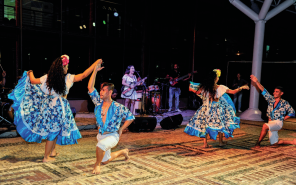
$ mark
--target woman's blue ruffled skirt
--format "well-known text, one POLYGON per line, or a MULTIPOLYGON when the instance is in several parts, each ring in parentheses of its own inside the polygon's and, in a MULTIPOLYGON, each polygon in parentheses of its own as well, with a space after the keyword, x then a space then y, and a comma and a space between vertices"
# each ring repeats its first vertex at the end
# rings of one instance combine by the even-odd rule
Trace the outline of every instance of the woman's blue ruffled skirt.
POLYGON ((56 138, 56 143, 60 145, 65 145, 78 144, 77 140, 82 137, 76 125, 70 106, 69 102, 64 98, 60 97, 55 97, 46 94, 41 91, 40 84, 31 84, 26 72, 25 70, 22 78, 19 80, 17 85, 13 91, 8 96, 9 99, 13 100, 12 108, 14 109, 14 123, 18 132, 25 141, 30 142, 34 142, 41 143, 43 138, 53 142, 56 138))
POLYGON ((191 118, 184 131, 186 133, 190 135, 195 136, 202 138, 205 138, 208 133, 210 138, 216 140, 217 136, 219 132, 224 133, 226 138, 233 137, 233 133, 236 128, 240 128, 240 118, 235 116, 235 108, 233 103, 230 97, 225 93, 219 100, 218 102, 213 102, 213 103, 208 114, 206 114, 205 109, 202 108, 206 105, 202 105, 196 112, 195 115, 191 118))

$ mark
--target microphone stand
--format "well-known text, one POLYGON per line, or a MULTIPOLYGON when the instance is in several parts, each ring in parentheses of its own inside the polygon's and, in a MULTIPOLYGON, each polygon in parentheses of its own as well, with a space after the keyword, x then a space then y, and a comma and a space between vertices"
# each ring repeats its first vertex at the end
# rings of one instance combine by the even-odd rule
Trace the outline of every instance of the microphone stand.
MULTIPOLYGON (((145 114, 144 111, 144 105, 145 101, 144 96, 144 91, 145 93, 147 88, 145 82, 143 82, 143 86, 145 87, 143 91, 142 89, 142 101, 140 110, 140 114, 141 116, 145 114)), ((139 75, 138 71, 135 71, 139 77, 140 79, 141 81, 142 79, 140 75, 139 75)))

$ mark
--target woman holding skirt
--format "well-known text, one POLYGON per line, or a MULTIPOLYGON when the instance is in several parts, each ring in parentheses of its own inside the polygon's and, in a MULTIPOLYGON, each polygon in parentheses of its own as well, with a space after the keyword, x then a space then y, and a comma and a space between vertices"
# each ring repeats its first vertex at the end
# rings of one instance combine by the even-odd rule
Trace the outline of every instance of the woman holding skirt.
POLYGON ((12 106, 14 110, 14 123, 16 126, 18 132, 25 141, 41 143, 42 139, 46 139, 45 152, 43 162, 55 161, 54 157, 58 155, 55 149, 55 144, 64 145, 78 144, 77 140, 82 137, 76 125, 69 103, 66 98, 67 95, 74 82, 80 81, 85 78, 91 73, 98 62, 102 62, 101 58, 81 74, 75 75, 67 74, 69 62, 69 56, 63 55, 53 62, 48 73, 40 78, 35 78, 32 70, 25 72, 15 88, 9 96, 14 102, 12 106))
POLYGON ((234 94, 239 92, 243 89, 248 89, 250 88, 246 85, 234 90, 232 90, 227 87, 223 85, 216 85, 222 72, 218 69, 211 72, 201 85, 199 85, 194 89, 190 88, 190 91, 192 91, 196 94, 202 99, 203 103, 201 107, 197 111, 193 117, 190 120, 184 131, 186 133, 190 135, 199 137, 204 139, 204 148, 210 147, 207 143, 207 134, 212 139, 216 140, 218 133, 219 135, 219 145, 222 146, 226 144, 223 141, 223 132, 226 138, 233 137, 233 133, 234 129, 239 128, 240 118, 235 116, 235 108, 233 103, 230 97, 226 93, 234 94))

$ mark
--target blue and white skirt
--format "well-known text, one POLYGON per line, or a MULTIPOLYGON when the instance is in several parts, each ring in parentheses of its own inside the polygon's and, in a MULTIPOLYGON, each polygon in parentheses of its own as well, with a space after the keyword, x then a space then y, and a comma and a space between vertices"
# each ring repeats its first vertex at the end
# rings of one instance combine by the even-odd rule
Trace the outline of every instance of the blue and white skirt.
POLYGON ((13 91, 8 96, 8 98, 14 101, 12 107, 14 110, 14 123, 18 132, 25 141, 30 142, 34 142, 41 143, 42 139, 45 139, 49 141, 53 141, 57 139, 56 143, 60 145, 65 145, 78 144, 77 140, 82 137, 78 129, 74 119, 73 114, 71 110, 69 102, 64 98, 45 94, 40 88, 41 84, 31 84, 26 72, 25 70, 22 77, 13 91))
POLYGON ((235 116, 235 108, 233 103, 230 97, 225 93, 219 100, 218 102, 213 102, 207 115, 207 110, 206 105, 202 105, 196 112, 194 116, 191 118, 184 131, 186 133, 190 135, 205 138, 208 133, 210 138, 215 140, 219 132, 224 133, 226 138, 233 137, 233 133, 236 128, 240 128, 240 118, 235 116))

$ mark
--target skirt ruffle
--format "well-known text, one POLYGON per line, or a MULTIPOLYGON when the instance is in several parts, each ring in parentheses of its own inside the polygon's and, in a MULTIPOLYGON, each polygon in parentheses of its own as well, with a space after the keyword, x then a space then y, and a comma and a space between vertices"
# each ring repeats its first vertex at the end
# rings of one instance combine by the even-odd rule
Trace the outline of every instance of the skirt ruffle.
POLYGON ((219 132, 224 134, 226 138, 233 137, 233 133, 235 129, 240 128, 240 118, 235 116, 235 111, 233 108, 233 103, 227 94, 224 94, 228 96, 223 95, 218 102, 214 103, 210 110, 208 115, 205 114, 206 111, 203 108, 204 105, 200 107, 194 115, 190 120, 188 124, 184 130, 184 132, 190 135, 195 136, 202 138, 205 138, 208 133, 210 138, 216 140, 217 136, 219 132))
POLYGON ((14 101, 12 107, 14 110, 14 123, 18 132, 25 141, 30 142, 34 142, 41 143, 43 138, 50 141, 58 140, 55 142, 60 145, 65 145, 78 144, 77 140, 82 137, 76 125, 69 103, 66 99, 62 98, 55 98, 42 92, 39 85, 32 85, 29 80, 29 79, 25 70, 22 77, 13 91, 8 96, 8 98, 14 101))

